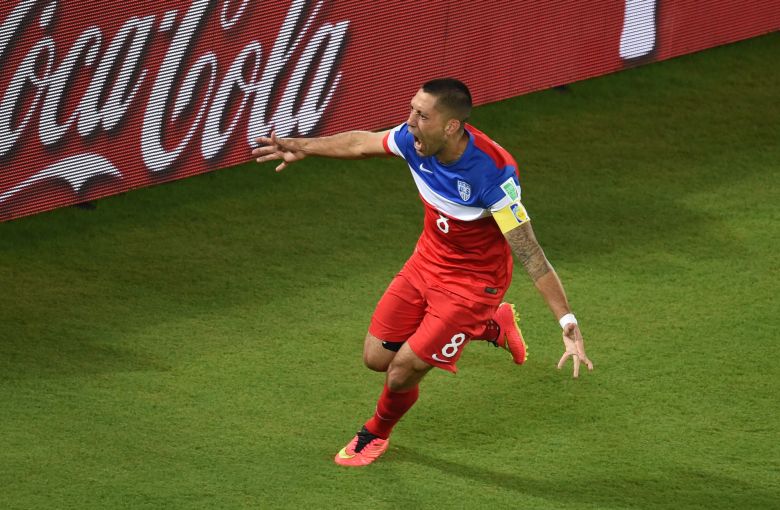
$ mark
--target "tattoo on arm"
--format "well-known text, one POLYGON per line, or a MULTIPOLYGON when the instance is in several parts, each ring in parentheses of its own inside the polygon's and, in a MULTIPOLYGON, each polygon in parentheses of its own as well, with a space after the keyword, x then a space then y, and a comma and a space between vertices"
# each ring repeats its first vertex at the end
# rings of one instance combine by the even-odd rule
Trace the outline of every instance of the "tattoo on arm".
POLYGON ((532 228, 530 222, 526 222, 520 226, 506 233, 506 236, 511 248, 520 261, 531 278, 534 282, 552 270, 552 268, 545 255, 541 247, 536 239, 532 228))

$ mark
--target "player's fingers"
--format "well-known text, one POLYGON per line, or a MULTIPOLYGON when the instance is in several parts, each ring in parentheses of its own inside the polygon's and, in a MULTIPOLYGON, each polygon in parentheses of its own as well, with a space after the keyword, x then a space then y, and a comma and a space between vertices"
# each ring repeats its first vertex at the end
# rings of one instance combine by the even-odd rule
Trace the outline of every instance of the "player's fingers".
POLYGON ((252 150, 252 154, 256 156, 264 155, 273 153, 278 151, 278 148, 272 145, 263 145, 252 150))
POLYGON ((286 162, 282 162, 281 164, 276 167, 275 171, 277 172, 281 172, 287 165, 287 163, 286 162))
POLYGON ((556 367, 560 370, 563 366, 567 360, 570 355, 573 354, 567 351, 563 355, 560 359, 556 367))
POLYGON ((580 363, 580 359, 578 355, 577 354, 573 354, 572 356, 574 364, 573 377, 578 379, 579 375, 580 363))
POLYGON ((271 153, 273 154, 267 154, 256 158, 256 162, 261 163, 263 163, 269 161, 280 159, 279 155, 275 153, 271 153))
POLYGON ((585 362, 587 367, 589 371, 593 371, 594 367, 593 363, 592 362, 589 358, 585 358, 583 361, 585 362))
POLYGON ((580 341, 576 343, 576 348, 577 354, 580 360, 585 363, 589 370, 592 371, 593 369, 593 364, 592 362, 585 353, 584 346, 584 342, 580 341))
POLYGON ((253 153, 255 152, 260 153, 264 153, 281 152, 281 147, 277 144, 272 143, 270 142, 265 144, 257 146, 253 149, 253 153))

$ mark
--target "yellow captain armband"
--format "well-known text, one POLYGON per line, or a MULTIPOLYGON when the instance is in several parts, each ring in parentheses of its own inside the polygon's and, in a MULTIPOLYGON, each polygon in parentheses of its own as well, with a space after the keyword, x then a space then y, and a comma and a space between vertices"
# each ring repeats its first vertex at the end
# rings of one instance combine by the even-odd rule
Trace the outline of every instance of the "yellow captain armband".
POLYGON ((521 225, 526 222, 531 221, 526 210, 520 201, 518 200, 492 213, 494 218, 503 234, 506 233, 521 225))

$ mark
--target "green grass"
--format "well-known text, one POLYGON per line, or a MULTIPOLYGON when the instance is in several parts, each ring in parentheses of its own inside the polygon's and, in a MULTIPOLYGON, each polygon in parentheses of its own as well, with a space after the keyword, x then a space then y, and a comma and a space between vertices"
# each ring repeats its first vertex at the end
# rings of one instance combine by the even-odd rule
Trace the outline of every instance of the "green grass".
POLYGON ((778 214, 780 35, 773 35, 573 85, 570 92, 547 91, 476 109, 472 121, 515 154, 521 166, 524 200, 543 246, 562 278, 581 323, 596 371, 576 381, 553 368, 561 350, 558 326, 520 270, 507 297, 519 304, 531 355, 526 367, 514 367, 505 353, 476 344, 465 350, 457 377, 435 370, 424 381, 419 401, 397 428, 389 451, 380 462, 363 470, 338 469, 330 459, 372 412, 383 378, 361 366, 362 339, 376 300, 414 246, 421 224, 421 205, 404 164, 396 159, 352 162, 308 160, 278 176, 268 167, 245 166, 102 200, 95 212, 65 209, 0 225, 0 508, 384 508, 683 509, 778 508, 780 485, 777 340, 778 214))

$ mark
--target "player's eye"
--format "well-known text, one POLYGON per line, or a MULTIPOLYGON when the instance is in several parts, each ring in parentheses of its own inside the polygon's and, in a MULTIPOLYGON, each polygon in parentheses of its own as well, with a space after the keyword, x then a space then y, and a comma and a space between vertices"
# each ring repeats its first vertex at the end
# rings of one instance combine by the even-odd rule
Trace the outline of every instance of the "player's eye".
POLYGON ((422 119, 427 120, 428 118, 428 116, 423 114, 419 111, 415 110, 414 106, 410 106, 410 112, 414 114, 416 116, 422 119))

